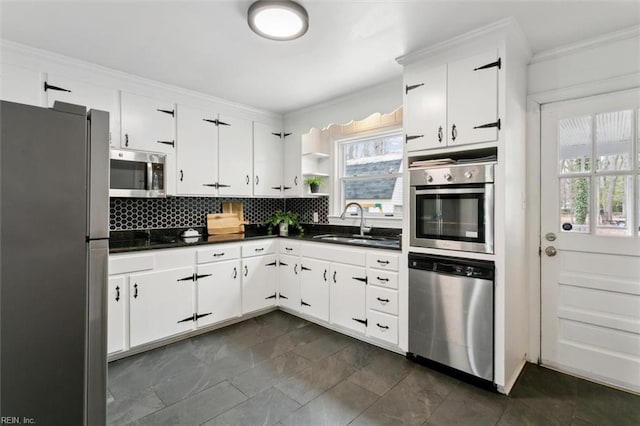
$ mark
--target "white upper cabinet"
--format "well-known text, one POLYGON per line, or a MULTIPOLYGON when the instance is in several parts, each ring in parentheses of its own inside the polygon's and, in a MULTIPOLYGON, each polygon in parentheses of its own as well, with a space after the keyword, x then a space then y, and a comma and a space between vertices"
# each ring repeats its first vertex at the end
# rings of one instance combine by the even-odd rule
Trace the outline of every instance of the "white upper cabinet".
POLYGON ((177 113, 177 193, 181 195, 216 195, 216 184, 218 180, 218 127, 215 123, 217 119, 217 114, 178 104, 177 113))
POLYGON ((458 145, 494 141, 498 139, 498 76, 499 68, 497 51, 494 50, 448 64, 448 96, 447 111, 449 126, 449 145, 458 145))
POLYGON ((146 97, 125 92, 121 92, 121 116, 122 136, 121 143, 124 148, 155 152, 175 153, 175 108, 171 102, 146 97))
POLYGON ((277 196, 283 193, 282 189, 283 167, 282 169, 283 155, 283 142, 279 130, 273 126, 255 122, 254 123, 254 195, 259 196, 277 196))
POLYGON ((0 71, 0 99, 13 102, 31 105, 40 106, 41 102, 42 85, 41 76, 39 72, 17 66, 2 63, 0 71))
POLYGON ((476 143, 497 141, 501 124, 498 109, 498 74, 502 64, 495 49, 471 57, 441 65, 410 64, 404 69, 404 90, 405 120, 404 125, 407 151, 412 151, 476 143))
POLYGON ((302 195, 302 189, 304 185, 301 175, 301 135, 297 133, 283 132, 283 159, 284 163, 283 172, 283 196, 298 196, 302 195))
POLYGON ((219 162, 219 177, 218 182, 221 186, 218 191, 219 195, 236 196, 251 196, 253 188, 252 148, 253 136, 251 121, 227 116, 220 114, 219 119, 218 131, 219 150, 218 154, 219 162))
POLYGON ((109 112, 110 122, 110 146, 120 148, 120 117, 118 103, 118 94, 117 90, 72 79, 59 75, 49 73, 43 85, 43 89, 47 99, 47 106, 52 107, 56 101, 60 101, 84 106, 88 109, 96 109, 109 112))
POLYGON ((408 68, 404 74, 404 91, 405 103, 407 112, 404 117, 404 126, 406 137, 406 146, 409 151, 446 146, 447 118, 447 65, 443 65, 430 68, 416 67, 408 68))

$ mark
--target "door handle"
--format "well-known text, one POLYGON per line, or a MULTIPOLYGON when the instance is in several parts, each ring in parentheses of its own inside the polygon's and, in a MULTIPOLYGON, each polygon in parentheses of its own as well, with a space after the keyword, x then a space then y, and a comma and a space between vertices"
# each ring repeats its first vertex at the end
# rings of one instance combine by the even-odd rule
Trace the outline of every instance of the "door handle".
POLYGON ((233 279, 236 279, 237 277, 237 269, 235 266, 233 269, 233 279))
POLYGON ((245 264, 244 269, 244 276, 247 277, 248 273, 248 268, 245 264))
POLYGON ((116 289, 116 295, 115 299, 117 303, 120 299, 120 290, 119 286, 116 286, 115 291, 116 289))
POLYGON ((438 140, 441 143, 443 140, 443 130, 442 126, 439 126, 437 134, 438 140))
POLYGON ((557 252, 557 250, 556 248, 552 246, 549 246, 545 248, 545 254, 550 257, 552 257, 556 256, 557 252))

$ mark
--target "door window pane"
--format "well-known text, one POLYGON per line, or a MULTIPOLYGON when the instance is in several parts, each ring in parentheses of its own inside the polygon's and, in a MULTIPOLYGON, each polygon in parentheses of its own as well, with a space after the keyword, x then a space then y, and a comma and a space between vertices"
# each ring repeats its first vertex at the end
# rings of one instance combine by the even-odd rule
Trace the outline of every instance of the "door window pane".
POLYGON ((602 176, 598 178, 597 196, 598 198, 598 214, 596 230, 596 234, 608 236, 626 236, 630 235, 630 221, 633 216, 631 211, 633 207, 632 176, 602 176))
POLYGON ((596 158, 597 170, 629 170, 631 165, 631 159, 633 135, 633 110, 628 110, 598 114, 596 116, 596 158))
POLYGON ((592 124, 593 120, 591 116, 565 118, 558 121, 558 143, 559 167, 560 173, 567 173, 586 172, 591 170, 592 124))
POLYGON ((562 232, 585 233, 589 233, 589 217, 590 195, 590 179, 587 177, 583 178, 566 178, 560 179, 560 229, 562 232))

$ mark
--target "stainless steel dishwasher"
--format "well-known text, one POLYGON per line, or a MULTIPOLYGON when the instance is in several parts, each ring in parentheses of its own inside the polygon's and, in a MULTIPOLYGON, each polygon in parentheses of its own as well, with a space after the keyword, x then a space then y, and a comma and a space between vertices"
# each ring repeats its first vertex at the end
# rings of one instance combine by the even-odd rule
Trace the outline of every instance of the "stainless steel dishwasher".
POLYGON ((442 364, 486 380, 493 382, 494 376, 494 268, 493 262, 409 253, 409 350, 408 357, 417 360, 422 358, 442 364))

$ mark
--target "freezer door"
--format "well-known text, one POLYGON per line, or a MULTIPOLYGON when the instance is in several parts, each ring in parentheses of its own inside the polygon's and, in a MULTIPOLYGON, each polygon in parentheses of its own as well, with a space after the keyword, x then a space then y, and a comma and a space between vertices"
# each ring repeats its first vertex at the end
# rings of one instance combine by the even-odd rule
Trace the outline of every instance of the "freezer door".
POLYGON ((88 197, 89 203, 88 234, 90 239, 109 238, 109 232, 108 228, 109 216, 109 112, 97 110, 90 110, 88 125, 88 154, 89 174, 88 197))

